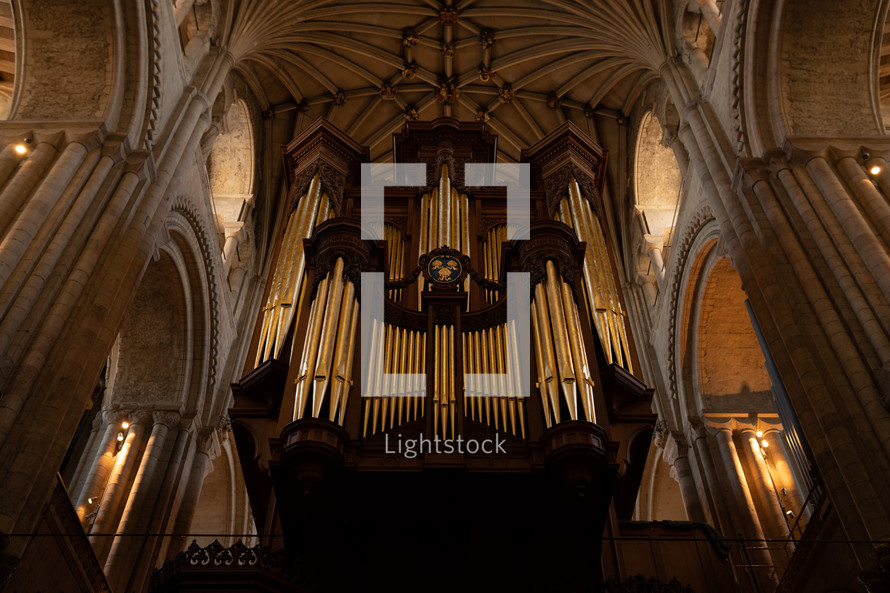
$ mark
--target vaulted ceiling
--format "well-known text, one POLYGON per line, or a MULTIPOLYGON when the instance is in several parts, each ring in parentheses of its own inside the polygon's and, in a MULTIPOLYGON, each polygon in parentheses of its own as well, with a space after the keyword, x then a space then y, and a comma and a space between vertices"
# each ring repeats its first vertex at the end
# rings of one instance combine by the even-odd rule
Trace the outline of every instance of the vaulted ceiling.
POLYGON ((659 3, 646 0, 599 0, 590 3, 567 0, 465 0, 441 3, 430 0, 391 2, 346 2, 342 0, 254 0, 242 2, 236 11, 228 45, 240 71, 262 104, 272 111, 296 110, 298 129, 323 115, 370 149, 374 160, 390 159, 391 135, 409 119, 432 119, 446 114, 464 120, 486 120, 499 136, 500 157, 515 161, 521 148, 526 148, 568 119, 595 135, 594 118, 619 118, 629 111, 646 86, 656 81, 670 42, 662 35, 669 17, 659 3))

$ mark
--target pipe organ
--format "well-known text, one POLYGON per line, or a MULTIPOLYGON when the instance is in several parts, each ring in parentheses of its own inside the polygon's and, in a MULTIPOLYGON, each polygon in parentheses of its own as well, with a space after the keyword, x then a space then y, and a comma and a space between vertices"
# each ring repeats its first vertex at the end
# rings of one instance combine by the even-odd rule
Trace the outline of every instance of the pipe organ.
MULTIPOLYGON (((522 154, 531 169, 528 240, 508 239, 506 188, 496 186, 472 187, 465 185, 465 164, 494 162, 497 142, 484 123, 463 123, 446 118, 431 122, 410 122, 394 139, 394 161, 426 165, 424 185, 386 187, 383 223, 373 230, 380 240, 362 240, 360 167, 368 152, 322 119, 284 150, 291 199, 243 379, 232 387, 237 401, 230 414, 240 430, 239 449, 245 467, 259 464, 256 483, 247 483, 254 509, 269 535, 281 533, 286 550, 332 569, 335 558, 355 559, 366 571, 357 590, 380 590, 393 584, 372 561, 380 552, 338 540, 338 530, 358 526, 396 546, 393 533, 432 521, 445 542, 457 545, 482 524, 499 552, 493 562, 471 559, 451 576, 472 592, 497 573, 505 590, 544 578, 517 559, 531 553, 535 561, 565 575, 566 590, 597 582, 601 534, 630 436, 654 421, 649 409, 650 392, 634 374, 634 354, 599 199, 606 153, 569 123, 522 154), (529 291, 516 298, 528 311, 526 331, 508 313, 509 275, 527 274, 529 291), (446 510, 455 499, 471 494, 484 496, 485 503, 464 514, 446 510), (361 290, 378 273, 380 291, 361 290), (505 577, 498 563, 512 568, 505 577), (382 306, 383 318, 371 315, 382 306)), ((407 589, 420 586, 428 561, 412 550, 410 567, 397 580, 407 589)), ((350 590, 337 584, 343 575, 326 575, 328 590, 350 590)))

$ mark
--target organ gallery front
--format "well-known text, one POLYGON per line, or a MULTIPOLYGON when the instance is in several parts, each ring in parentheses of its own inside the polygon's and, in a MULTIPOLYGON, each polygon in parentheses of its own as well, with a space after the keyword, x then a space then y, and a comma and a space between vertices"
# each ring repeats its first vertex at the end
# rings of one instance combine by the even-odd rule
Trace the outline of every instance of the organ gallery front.
POLYGON ((471 167, 494 163, 497 139, 485 123, 446 119, 409 123, 392 139, 395 164, 422 165, 421 175, 409 183, 396 166, 389 177, 372 184, 367 150, 322 119, 282 151, 289 182, 287 210, 243 377, 235 386, 234 429, 258 530, 321 591, 589 591, 601 586, 623 556, 614 538, 632 509, 655 419, 650 409, 651 392, 636 375, 638 361, 613 263, 609 231, 601 210, 606 151, 568 123, 523 152, 522 162, 470 180, 471 167), (519 204, 507 194, 515 189, 524 197, 519 204))

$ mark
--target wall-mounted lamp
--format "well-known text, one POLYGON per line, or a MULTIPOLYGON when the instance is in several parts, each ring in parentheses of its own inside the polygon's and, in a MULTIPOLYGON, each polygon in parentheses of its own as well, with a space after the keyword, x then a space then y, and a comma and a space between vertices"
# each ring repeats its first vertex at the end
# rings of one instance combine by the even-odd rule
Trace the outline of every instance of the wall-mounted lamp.
POLYGON ((17 154, 22 155, 27 154, 30 150, 29 146, 33 140, 29 137, 25 137, 21 143, 16 144, 14 148, 17 154))
POLYGON ((795 517, 795 515, 793 511, 791 510, 787 510, 785 513, 789 518, 794 519, 795 517))
POLYGON ((870 153, 866 152, 861 153, 861 158, 863 166, 867 166, 868 172, 872 175, 878 175, 882 170, 880 166, 876 164, 874 164, 868 167, 867 162, 870 158, 870 153))
POLYGON ((127 430, 129 427, 129 422, 125 421, 123 421, 121 425, 121 427, 125 430, 127 430))
POLYGON ((762 430, 757 430, 756 433, 755 432, 757 438, 762 438, 764 433, 763 432, 762 430))
POLYGON ((761 443, 761 447, 765 449, 769 447, 769 444, 767 440, 766 439, 762 439, 760 445, 761 443))
POLYGON ((119 432, 117 436, 117 440, 118 442, 122 442, 124 440, 124 436, 123 432, 119 432))

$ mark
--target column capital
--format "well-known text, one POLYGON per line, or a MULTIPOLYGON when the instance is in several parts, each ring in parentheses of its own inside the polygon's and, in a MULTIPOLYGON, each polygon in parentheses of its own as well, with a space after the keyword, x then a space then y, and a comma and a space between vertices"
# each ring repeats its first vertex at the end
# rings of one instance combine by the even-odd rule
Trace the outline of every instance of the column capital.
POLYGON ((179 411, 169 410, 156 410, 152 412, 152 418, 154 425, 163 425, 170 429, 172 429, 178 426, 181 417, 179 411))

